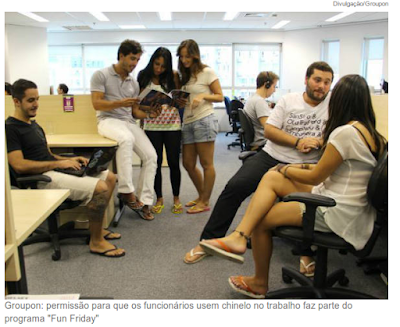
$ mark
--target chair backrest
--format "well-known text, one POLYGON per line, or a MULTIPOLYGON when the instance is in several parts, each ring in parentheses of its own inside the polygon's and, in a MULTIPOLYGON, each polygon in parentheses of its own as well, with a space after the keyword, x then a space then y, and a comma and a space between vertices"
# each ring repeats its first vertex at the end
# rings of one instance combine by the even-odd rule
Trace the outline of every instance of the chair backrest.
POLYGON ((224 101, 226 109, 226 111, 229 117, 230 113, 230 102, 231 102, 229 97, 228 96, 224 96, 224 101))
POLYGON ((356 253, 357 256, 362 258, 368 256, 371 252, 382 228, 388 219, 388 150, 387 145, 384 152, 378 161, 377 165, 374 169, 369 181, 367 189, 367 194, 370 204, 376 209, 377 215, 376 219, 374 223, 374 228, 371 236, 364 248, 356 253))
POLYGON ((244 110, 240 109, 238 109, 239 119, 241 125, 242 133, 242 138, 241 140, 243 144, 244 142, 244 150, 249 151, 251 148, 251 144, 254 140, 254 128, 250 119, 247 115, 244 110))

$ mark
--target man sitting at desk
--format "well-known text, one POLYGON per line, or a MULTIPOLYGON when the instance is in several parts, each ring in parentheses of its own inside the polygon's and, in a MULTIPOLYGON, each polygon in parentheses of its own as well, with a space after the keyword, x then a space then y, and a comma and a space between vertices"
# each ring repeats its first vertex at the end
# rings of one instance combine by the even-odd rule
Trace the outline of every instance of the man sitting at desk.
POLYGON ((254 130, 254 139, 251 145, 252 149, 259 151, 265 145, 266 141, 264 134, 264 129, 266 125, 267 120, 270 115, 271 111, 265 99, 270 97, 274 93, 277 82, 279 78, 276 74, 270 71, 264 71, 258 74, 256 81, 257 87, 256 92, 247 100, 243 110, 251 120, 254 130))
POLYGON ((50 177, 52 181, 48 183, 38 182, 38 189, 70 189, 70 199, 82 201, 82 205, 87 205, 90 224, 90 241, 89 245, 91 253, 111 257, 120 257, 125 255, 125 251, 111 244, 107 240, 120 238, 119 234, 104 230, 102 226, 104 213, 114 189, 116 180, 115 174, 105 170, 95 177, 78 177, 53 171, 58 168, 68 168, 79 169, 88 163, 88 159, 83 157, 64 157, 53 154, 48 147, 44 131, 32 118, 36 116, 39 105, 39 97, 36 84, 28 80, 20 79, 13 84, 13 99, 15 107, 14 115, 6 119, 6 132, 8 159, 10 166, 17 175, 42 174, 50 177))

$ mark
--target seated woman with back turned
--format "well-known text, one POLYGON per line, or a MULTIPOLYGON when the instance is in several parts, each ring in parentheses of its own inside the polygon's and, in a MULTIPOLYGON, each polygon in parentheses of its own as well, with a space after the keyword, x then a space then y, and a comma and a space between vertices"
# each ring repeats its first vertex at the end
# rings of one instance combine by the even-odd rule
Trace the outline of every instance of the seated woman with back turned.
POLYGON ((252 199, 241 222, 233 233, 224 238, 204 241, 200 243, 207 252, 239 262, 243 262, 242 255, 246 249, 246 240, 251 234, 255 267, 255 275, 229 277, 229 284, 236 291, 254 298, 264 298, 268 290, 268 277, 270 260, 272 252, 272 238, 271 231, 278 226, 301 226, 305 205, 298 202, 275 203, 276 199, 294 192, 309 192, 333 197, 338 205, 330 208, 320 207, 316 211, 315 230, 335 233, 351 244, 358 250, 364 247, 372 232, 375 214, 375 210, 368 202, 366 193, 368 182, 379 157, 383 152, 386 141, 375 129, 375 118, 368 86, 364 78, 357 75, 347 75, 342 78, 333 89, 329 105, 329 117, 324 130, 324 153, 317 165, 278 165, 265 174, 252 199))

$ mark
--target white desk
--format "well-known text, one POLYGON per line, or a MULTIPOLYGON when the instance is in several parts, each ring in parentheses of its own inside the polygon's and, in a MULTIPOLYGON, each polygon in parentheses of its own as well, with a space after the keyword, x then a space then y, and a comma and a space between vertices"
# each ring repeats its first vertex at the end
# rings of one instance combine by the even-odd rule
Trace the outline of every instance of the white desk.
POLYGON ((47 140, 49 147, 54 148, 65 148, 88 147, 111 147, 119 145, 116 141, 106 138, 98 134, 52 134, 50 135, 46 135, 47 140))
POLYGON ((60 205, 67 199, 70 194, 69 190, 60 189, 58 190, 11 190, 11 195, 14 218, 14 225, 16 232, 17 245, 20 246, 33 231, 46 220, 49 215, 60 205))
MULTIPOLYGON (((27 294, 28 292, 22 243, 27 239, 29 235, 45 221, 53 212, 60 205, 67 199, 70 194, 70 190, 11 190, 11 204, 13 212, 13 219, 15 232, 16 246, 18 246, 18 257, 21 273, 21 277, 18 281, 12 282, 8 282, 8 288, 10 293, 19 294, 27 294)), ((6 254, 11 251, 6 249, 6 254)), ((7 247, 11 247, 14 245, 10 245, 7 247)))

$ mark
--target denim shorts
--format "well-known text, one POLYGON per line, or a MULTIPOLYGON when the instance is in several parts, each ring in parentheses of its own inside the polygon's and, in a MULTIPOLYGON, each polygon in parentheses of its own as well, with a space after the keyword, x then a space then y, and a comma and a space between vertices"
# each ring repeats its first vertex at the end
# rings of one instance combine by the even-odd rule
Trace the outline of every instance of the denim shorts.
POLYGON ((216 137, 218 133, 218 119, 212 114, 203 118, 188 124, 183 124, 182 129, 182 144, 191 144, 198 143, 215 141, 216 137))

